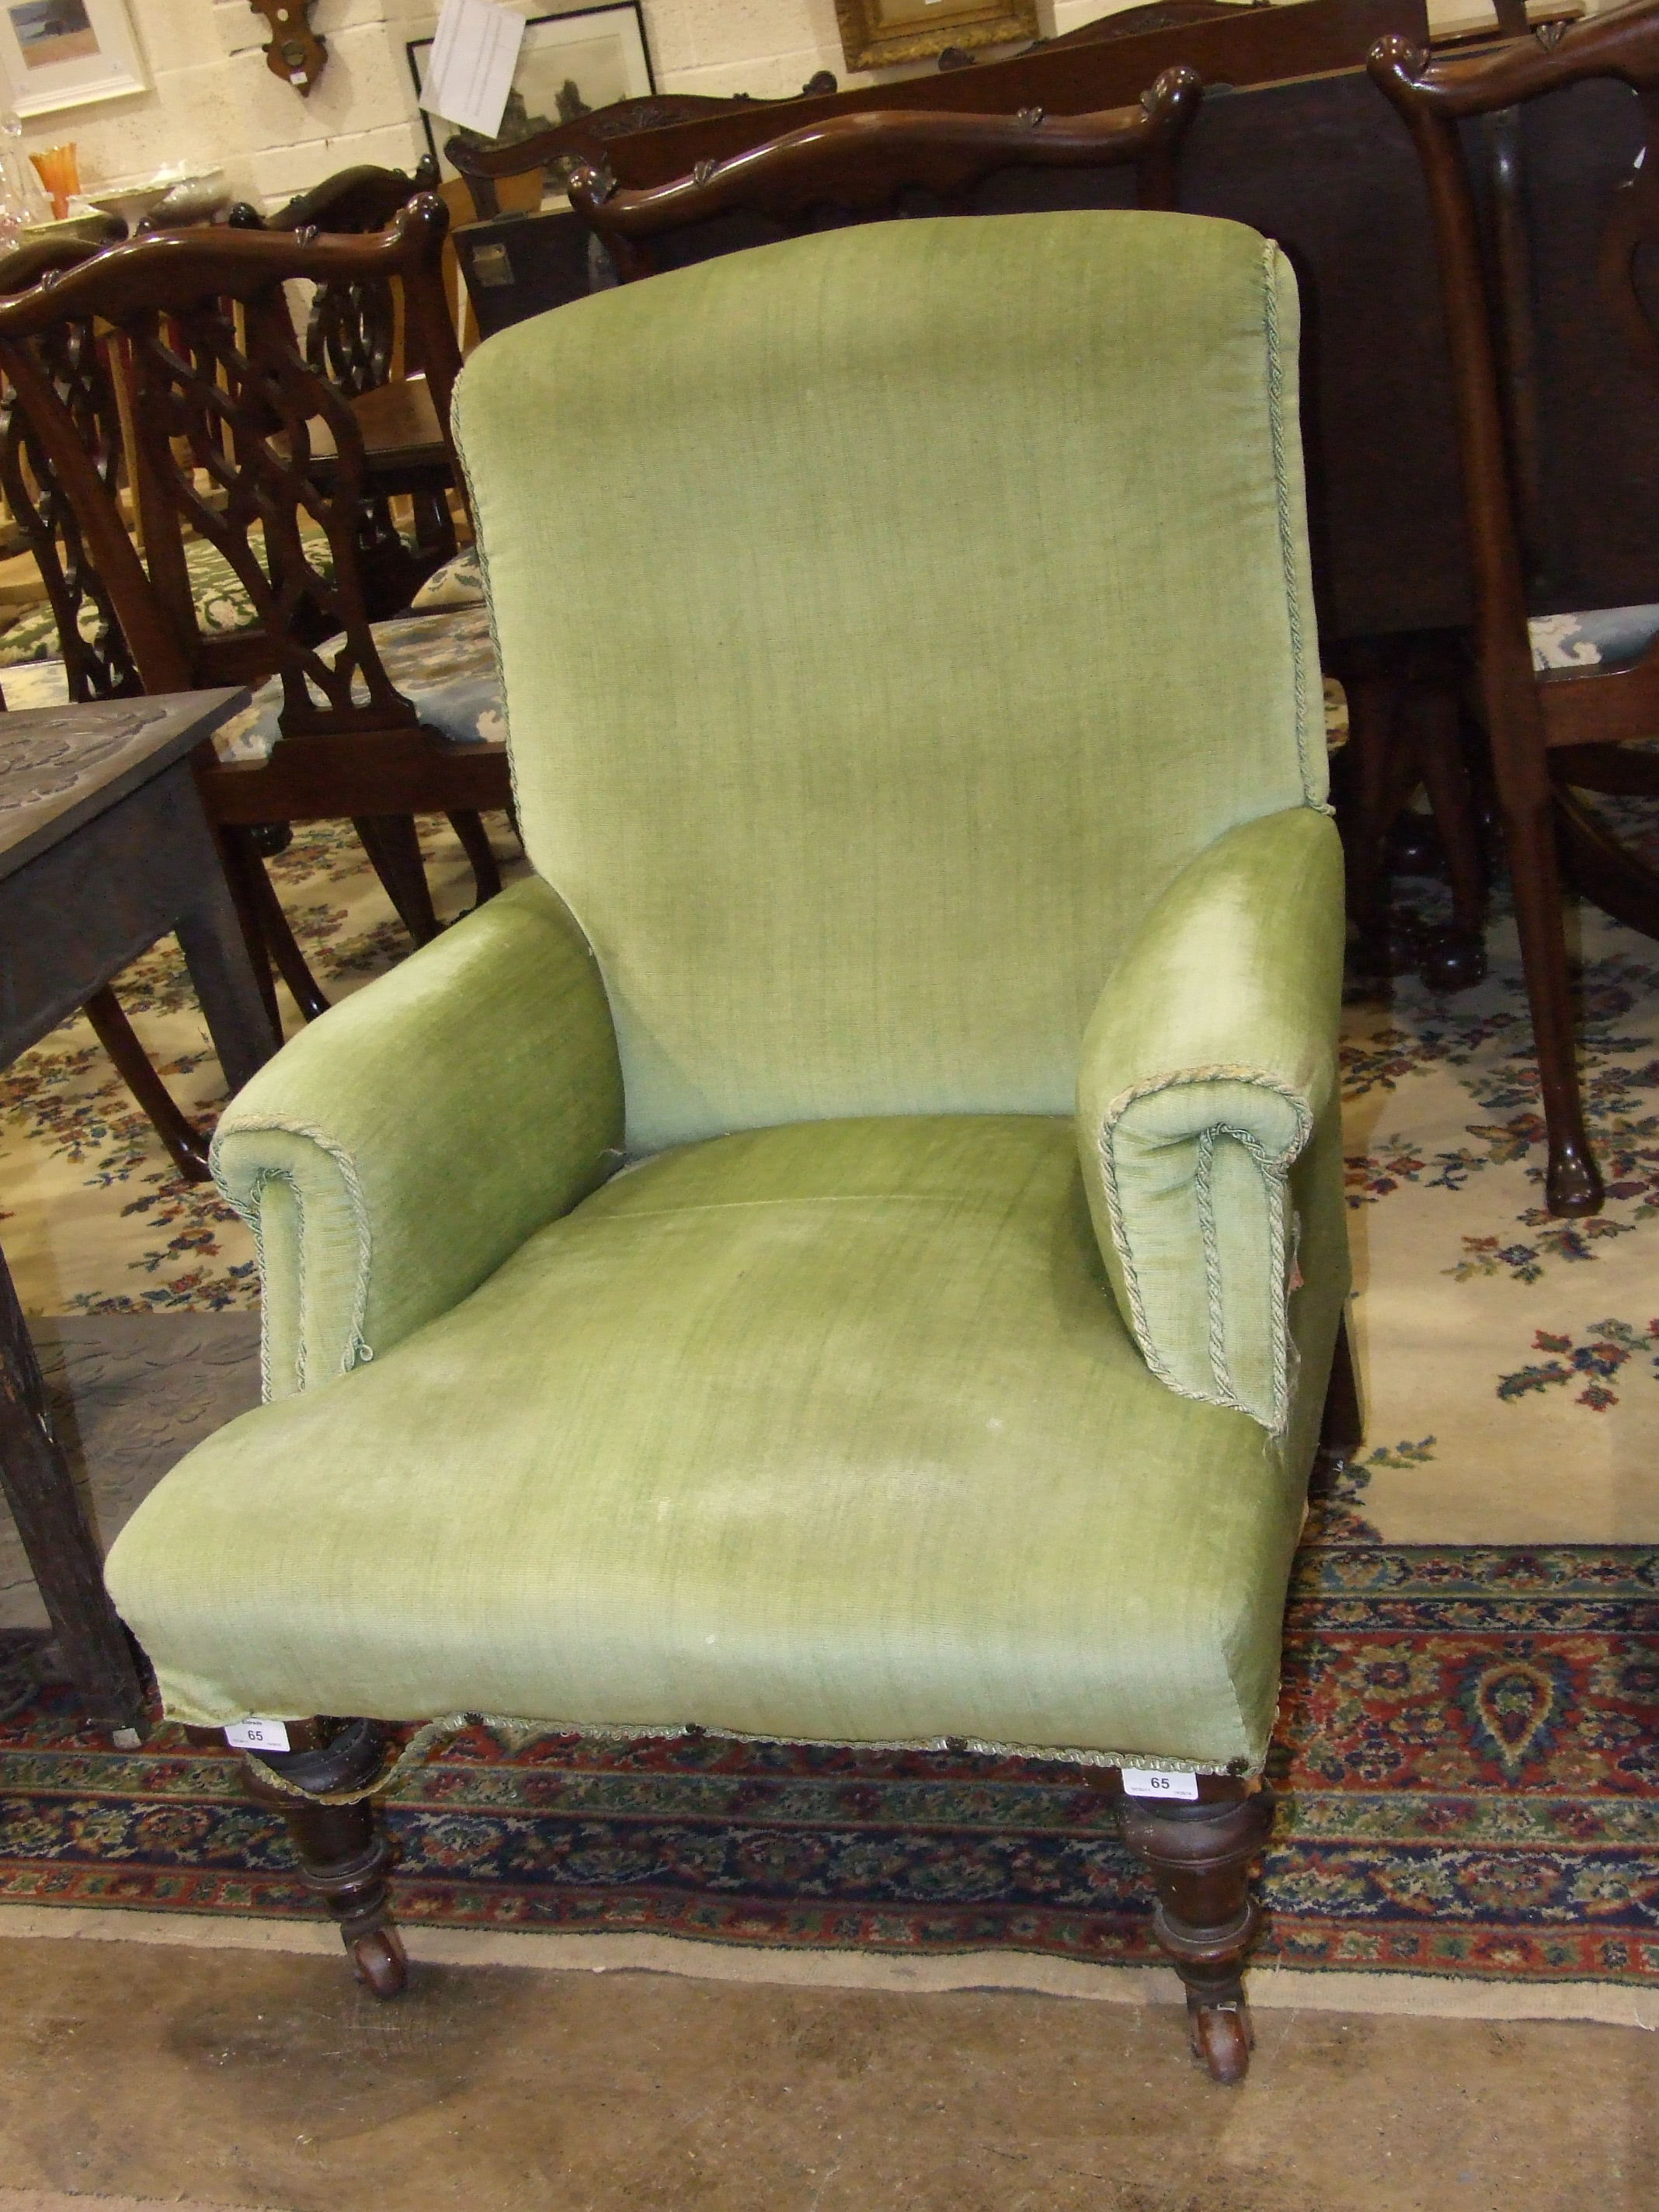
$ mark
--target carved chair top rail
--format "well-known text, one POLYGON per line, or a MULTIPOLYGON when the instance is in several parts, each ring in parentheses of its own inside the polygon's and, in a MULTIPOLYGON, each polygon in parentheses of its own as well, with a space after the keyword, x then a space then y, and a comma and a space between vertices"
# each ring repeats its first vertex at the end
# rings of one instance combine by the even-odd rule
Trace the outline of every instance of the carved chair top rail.
POLYGON ((1410 122, 1425 116, 1449 122, 1488 114, 1593 76, 1619 78, 1642 94, 1659 91, 1659 0, 1634 0, 1634 3, 1571 26, 1547 25, 1540 33, 1497 44, 1474 54, 1436 59, 1406 39, 1392 34, 1372 49, 1368 65, 1374 80, 1410 122))
POLYGON ((606 171, 586 167, 572 174, 571 204, 601 234, 639 240, 738 210, 782 218, 829 200, 852 209, 880 204, 908 186, 957 196, 988 175, 1010 167, 1104 167, 1167 161, 1196 111, 1203 90, 1196 72, 1183 67, 1165 70, 1135 106, 1087 115, 1048 118, 1036 107, 1015 115, 898 111, 860 112, 812 123, 722 162, 701 162, 690 176, 641 191, 618 191, 606 171))
POLYGON ((103 249, 101 245, 83 236, 31 240, 0 256, 0 294, 9 297, 27 290, 48 273, 72 268, 103 249))
MULTIPOLYGON (((1598 285, 1613 323, 1622 330, 1632 360, 1651 374, 1659 374, 1659 335, 1637 281, 1637 255, 1659 239, 1659 0, 1632 0, 1633 3, 1568 27, 1555 23, 1464 57, 1437 60, 1397 36, 1379 42, 1368 58, 1369 72, 1413 133, 1424 163, 1448 283, 1490 315, 1469 182, 1457 136, 1459 122, 1504 116, 1532 100, 1597 78, 1624 83, 1638 94, 1644 118, 1645 153, 1612 198, 1596 252, 1598 285)), ((1471 330, 1458 341, 1479 352, 1484 341, 1471 330)), ((1469 373, 1479 379, 1487 374, 1487 364, 1472 360, 1469 373)), ((1448 300, 1454 330, 1461 321, 1458 301, 1448 300)))
POLYGON ((1426 43, 1429 29, 1423 0, 1297 0, 1294 5, 1193 4, 1193 0, 1172 0, 1171 6, 1134 9, 994 63, 838 91, 814 77, 799 95, 782 100, 683 94, 653 94, 624 100, 512 144, 484 148, 453 137, 444 149, 453 166, 473 184, 480 213, 495 213, 494 181, 566 160, 599 168, 608 158, 624 183, 643 188, 689 173, 701 157, 727 158, 772 137, 781 110, 793 109, 803 126, 849 113, 887 110, 1011 114, 1036 105, 1053 114, 1097 112, 1131 98, 1169 64, 1188 64, 1208 82, 1245 85, 1361 66, 1371 44, 1389 31, 1426 43))
POLYGON ((75 267, 49 276, 32 290, 0 305, 0 337, 15 338, 40 334, 70 317, 94 315, 115 324, 147 311, 180 312, 213 296, 245 300, 295 279, 322 283, 386 276, 410 277, 437 271, 439 251, 448 227, 448 210, 434 193, 410 201, 386 231, 373 235, 318 234, 215 228, 149 234, 102 250, 75 267))
POLYGON ((452 166, 470 180, 491 180, 543 167, 568 158, 592 160, 600 142, 635 132, 656 130, 741 108, 775 109, 825 89, 815 78, 801 94, 769 100, 742 94, 653 94, 632 96, 512 143, 486 146, 457 135, 446 143, 444 151, 452 166))
POLYGON ((298 195, 264 220, 264 228, 288 231, 313 228, 328 233, 352 234, 379 230, 386 227, 404 204, 421 193, 437 191, 438 167, 430 153, 422 156, 412 174, 373 164, 357 164, 342 170, 298 195))

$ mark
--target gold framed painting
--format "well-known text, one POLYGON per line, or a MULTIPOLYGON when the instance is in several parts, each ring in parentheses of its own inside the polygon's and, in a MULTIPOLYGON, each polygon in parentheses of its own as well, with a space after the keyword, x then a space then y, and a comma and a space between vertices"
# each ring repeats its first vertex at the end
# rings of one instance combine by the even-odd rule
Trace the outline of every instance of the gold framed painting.
POLYGON ((974 49, 1037 37, 1036 0, 835 0, 842 47, 848 69, 861 70, 931 58, 951 47, 974 49))

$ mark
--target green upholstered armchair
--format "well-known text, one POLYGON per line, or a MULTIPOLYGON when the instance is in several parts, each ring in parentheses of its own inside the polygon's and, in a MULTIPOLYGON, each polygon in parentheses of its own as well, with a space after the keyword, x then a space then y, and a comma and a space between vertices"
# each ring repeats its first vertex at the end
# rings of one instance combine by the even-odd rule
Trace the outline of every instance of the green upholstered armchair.
POLYGON ((253 1765, 371 1983, 402 1978, 373 1805, 382 1724, 471 1713, 638 1734, 684 1729, 883 1746, 958 1742, 1075 1761, 1118 1789, 1212 2069, 1243 2072, 1249 1865, 1264 1842, 1281 1610, 1347 1283, 1334 1071, 1343 925, 1338 840, 1328 816, 1297 422, 1297 295, 1278 250, 1239 225, 1168 215, 1089 212, 873 224, 737 255, 565 307, 492 338, 464 373, 457 408, 505 679, 519 811, 535 872, 295 1039, 230 1106, 216 1169, 260 1239, 268 1401, 178 1465, 121 1534, 107 1575, 176 1719, 204 1727, 283 1719, 289 1748, 253 1765))

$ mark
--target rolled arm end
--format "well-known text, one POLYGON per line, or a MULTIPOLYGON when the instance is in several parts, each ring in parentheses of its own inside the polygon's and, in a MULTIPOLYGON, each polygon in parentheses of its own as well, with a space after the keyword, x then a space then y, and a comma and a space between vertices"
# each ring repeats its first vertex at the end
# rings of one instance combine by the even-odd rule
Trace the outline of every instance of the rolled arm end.
POLYGON ((620 1164, 624 1109, 616 1040, 597 963, 569 912, 546 885, 534 880, 515 885, 295 1038, 229 1105, 216 1137, 212 1161, 223 1194, 255 1231, 264 1299, 263 1349, 266 1395, 278 1398, 323 1382, 394 1343, 468 1294, 536 1229, 569 1208, 620 1164))
POLYGON ((1299 1231, 1291 1171, 1334 1097, 1344 926, 1340 845, 1329 818, 1309 808, 1261 818, 1227 833, 1189 866, 1154 908, 1103 992, 1085 1042, 1079 1097, 1079 1140, 1091 1211, 1111 1288, 1151 1369, 1177 1393, 1243 1411, 1276 1435, 1288 1422, 1295 1381, 1289 1298, 1297 1285, 1299 1231))

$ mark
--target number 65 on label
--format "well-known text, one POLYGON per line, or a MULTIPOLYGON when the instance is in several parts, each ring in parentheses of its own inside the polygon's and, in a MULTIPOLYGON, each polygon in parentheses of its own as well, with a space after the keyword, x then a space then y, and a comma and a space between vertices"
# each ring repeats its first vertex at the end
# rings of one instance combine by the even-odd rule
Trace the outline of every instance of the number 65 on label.
POLYGON ((1198 1776, 1190 1771, 1121 1768, 1121 1783, 1126 1794, 1139 1797, 1173 1800, 1196 1801, 1199 1796, 1198 1776))

